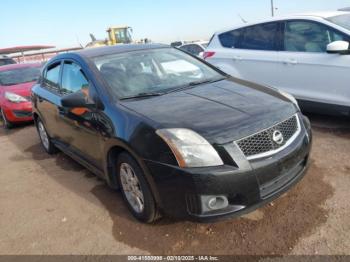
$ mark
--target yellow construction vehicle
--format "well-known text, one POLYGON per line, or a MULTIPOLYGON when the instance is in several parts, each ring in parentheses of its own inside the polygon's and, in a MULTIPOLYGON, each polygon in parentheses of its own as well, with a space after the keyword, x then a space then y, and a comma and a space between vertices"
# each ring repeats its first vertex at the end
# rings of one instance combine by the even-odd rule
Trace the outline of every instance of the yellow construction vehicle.
POLYGON ((128 26, 116 26, 112 27, 109 27, 106 32, 108 33, 108 38, 104 40, 97 40, 92 33, 90 36, 92 41, 86 45, 87 48, 91 47, 95 47, 111 45, 124 44, 128 44, 133 42, 132 37, 132 28, 128 26))

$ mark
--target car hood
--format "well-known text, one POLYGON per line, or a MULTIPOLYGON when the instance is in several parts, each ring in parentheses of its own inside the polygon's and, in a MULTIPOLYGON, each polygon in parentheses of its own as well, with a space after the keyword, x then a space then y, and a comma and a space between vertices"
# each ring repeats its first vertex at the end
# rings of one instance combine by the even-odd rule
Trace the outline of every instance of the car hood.
POLYGON ((152 120, 155 128, 187 128, 195 131, 200 134, 213 144, 222 144, 230 142, 252 134, 269 127, 288 118, 297 112, 296 107, 287 99, 272 89, 253 83, 233 78, 210 84, 205 84, 179 92, 170 93, 162 96, 133 100, 126 100, 122 102, 122 105, 152 120))
POLYGON ((17 84, 19 85, 6 86, 2 86, 0 87, 0 91, 1 93, 8 92, 14 93, 25 97, 29 97, 31 94, 31 89, 35 83, 36 82, 27 82, 29 83, 17 84))

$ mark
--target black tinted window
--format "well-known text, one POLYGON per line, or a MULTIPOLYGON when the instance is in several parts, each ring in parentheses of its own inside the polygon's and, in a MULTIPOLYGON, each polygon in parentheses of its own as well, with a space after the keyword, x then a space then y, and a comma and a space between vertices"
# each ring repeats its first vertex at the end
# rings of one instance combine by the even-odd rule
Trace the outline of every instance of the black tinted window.
POLYGON ((239 44, 238 48, 244 49, 263 50, 276 50, 276 37, 277 33, 278 25, 277 23, 270 23, 266 24, 262 24, 249 27, 245 28, 242 38, 239 44))
POLYGON ((239 39, 241 35, 242 30, 233 30, 219 35, 219 39, 223 47, 232 48, 238 47, 237 46, 238 41, 239 43, 239 39))
POLYGON ((61 92, 64 93, 73 93, 78 91, 84 88, 88 88, 88 81, 82 71, 81 67, 77 65, 74 63, 69 62, 65 62, 64 64, 62 76, 62 81, 61 92))
POLYGON ((319 23, 306 21, 289 21, 285 23, 284 42, 284 50, 294 52, 326 52, 327 46, 330 42, 341 40, 347 40, 346 36, 336 31, 325 25, 319 23))

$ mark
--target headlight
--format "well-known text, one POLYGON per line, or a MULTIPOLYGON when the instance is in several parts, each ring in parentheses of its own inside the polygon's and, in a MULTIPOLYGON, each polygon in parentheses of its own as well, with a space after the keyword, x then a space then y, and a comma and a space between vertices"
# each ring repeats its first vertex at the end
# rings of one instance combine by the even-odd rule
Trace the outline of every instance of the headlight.
POLYGON ((5 98, 9 101, 15 103, 26 102, 29 101, 25 98, 19 95, 9 92, 5 92, 5 98))
POLYGON ((278 92, 289 100, 300 110, 299 104, 298 103, 296 99, 290 94, 286 92, 279 90, 278 91, 278 92))
POLYGON ((192 130, 179 128, 172 129, 162 129, 155 131, 168 145, 174 154, 180 167, 200 167, 217 166, 224 165, 220 157, 214 148, 209 144, 207 140, 192 130))

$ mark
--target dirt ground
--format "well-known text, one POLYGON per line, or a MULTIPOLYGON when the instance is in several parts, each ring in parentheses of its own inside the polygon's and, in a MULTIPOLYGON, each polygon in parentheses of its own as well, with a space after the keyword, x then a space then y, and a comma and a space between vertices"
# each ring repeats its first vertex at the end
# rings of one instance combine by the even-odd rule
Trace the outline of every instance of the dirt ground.
POLYGON ((310 116, 314 132, 314 142, 311 167, 304 179, 284 196, 270 204, 244 217, 213 224, 199 224, 188 222, 181 222, 164 219, 155 225, 144 225, 135 221, 123 204, 120 194, 107 188, 103 182, 68 157, 60 153, 55 156, 48 156, 41 147, 33 125, 27 125, 8 131, 0 129, 0 254, 197 254, 276 254, 280 255, 293 254, 350 254, 350 120, 331 117, 310 116))

